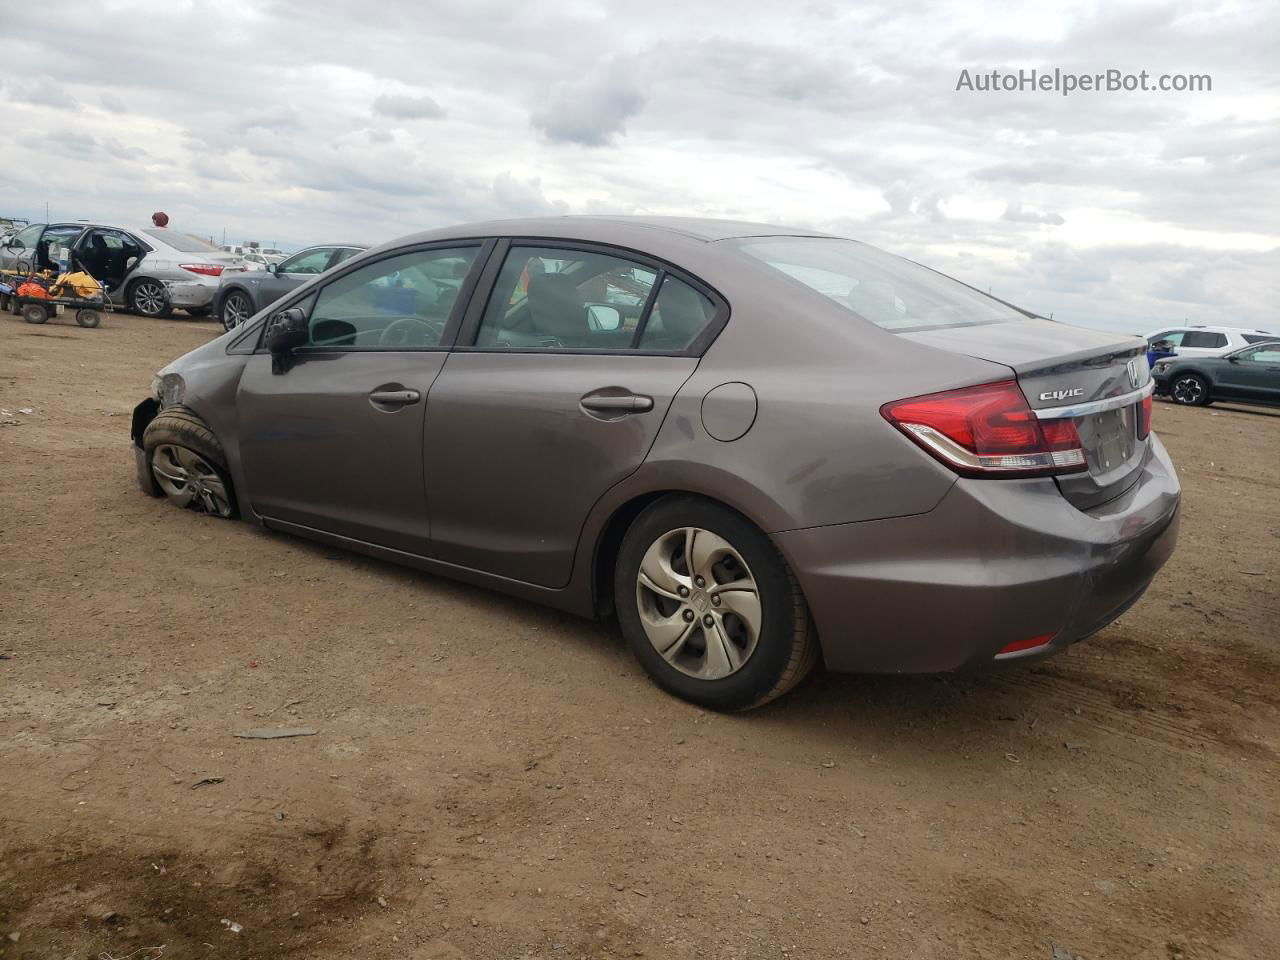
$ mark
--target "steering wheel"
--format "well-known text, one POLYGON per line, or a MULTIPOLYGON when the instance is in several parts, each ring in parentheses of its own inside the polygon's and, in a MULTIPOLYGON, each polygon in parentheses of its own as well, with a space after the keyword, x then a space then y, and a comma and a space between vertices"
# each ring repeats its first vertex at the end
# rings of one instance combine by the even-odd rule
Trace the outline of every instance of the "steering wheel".
POLYGON ((442 337, 445 325, 443 321, 425 319, 414 317, 404 317, 391 322, 381 333, 379 341, 381 346, 425 346, 438 344, 442 337))

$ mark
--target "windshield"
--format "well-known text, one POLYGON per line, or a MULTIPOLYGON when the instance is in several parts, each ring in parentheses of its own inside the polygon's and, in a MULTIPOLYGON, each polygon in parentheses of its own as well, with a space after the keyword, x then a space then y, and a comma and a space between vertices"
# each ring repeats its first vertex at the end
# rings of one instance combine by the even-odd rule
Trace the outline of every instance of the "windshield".
POLYGON ((144 229, 144 233, 156 239, 181 252, 198 253, 219 252, 218 248, 195 236, 162 228, 155 229, 144 229))
POLYGON ((1012 321, 1026 319, 1022 313, 925 267, 858 242, 834 238, 800 237, 768 237, 743 239, 737 243, 744 252, 885 329, 895 332, 906 332, 1012 321))

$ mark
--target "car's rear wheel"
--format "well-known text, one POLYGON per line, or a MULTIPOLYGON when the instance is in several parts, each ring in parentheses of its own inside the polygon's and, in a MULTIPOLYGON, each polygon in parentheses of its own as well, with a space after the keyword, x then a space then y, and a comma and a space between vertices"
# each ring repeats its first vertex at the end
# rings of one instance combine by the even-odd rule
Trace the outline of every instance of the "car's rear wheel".
POLYGON ((694 496, 674 496, 658 501, 642 512, 625 535, 615 570, 615 603, 622 631, 635 657, 659 686, 681 698, 716 710, 741 710, 760 705, 787 692, 805 676, 817 659, 817 641, 807 606, 797 581, 780 553, 766 535, 739 514, 719 504, 694 496))
POLYGON ((181 406, 161 410, 146 428, 142 437, 148 467, 165 496, 177 506, 224 518, 234 516, 236 504, 223 450, 216 437, 204 422, 192 412, 181 406))
POLYGON ((159 281, 149 278, 143 278, 133 282, 129 288, 128 301, 130 309, 135 313, 148 317, 161 318, 170 316, 172 310, 166 289, 159 281))
POLYGON ((222 301, 220 313, 220 319, 225 330, 230 330, 246 321, 254 313, 252 302, 247 294, 239 290, 231 290, 222 301))
POLYGON ((1197 374, 1189 374, 1176 375, 1170 386, 1170 395, 1175 402, 1184 405, 1206 405, 1211 401, 1207 382, 1197 374))

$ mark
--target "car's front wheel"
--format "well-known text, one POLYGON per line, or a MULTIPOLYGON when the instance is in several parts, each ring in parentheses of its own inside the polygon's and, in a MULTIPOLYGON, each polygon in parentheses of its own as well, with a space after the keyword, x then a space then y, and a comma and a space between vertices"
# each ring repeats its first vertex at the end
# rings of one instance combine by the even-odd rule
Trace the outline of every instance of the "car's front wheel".
POLYGON ((1210 401, 1210 395, 1207 382, 1198 375, 1189 373, 1175 376, 1170 386, 1170 395, 1175 402, 1184 405, 1207 405, 1210 401))
POLYGON ((232 290, 223 299, 220 310, 220 319, 224 329, 229 331, 245 322, 254 313, 252 302, 247 294, 239 290, 232 290))
POLYGON ((148 467, 165 496, 176 505, 224 518, 234 516, 236 504, 224 453, 219 441, 203 420, 184 407, 170 407, 159 412, 146 428, 143 435, 143 444, 148 467))
POLYGON ((622 631, 635 657, 660 687, 684 699, 715 710, 743 710, 766 703, 797 685, 817 660, 817 643, 808 608, 796 579, 780 553, 766 535, 739 514, 719 504, 694 496, 672 496, 653 503, 640 514, 624 537, 615 571, 615 602, 622 631))
POLYGON ((170 316, 172 310, 165 286, 158 281, 150 278, 143 278, 133 282, 128 291, 128 304, 132 312, 148 317, 161 318, 170 316))

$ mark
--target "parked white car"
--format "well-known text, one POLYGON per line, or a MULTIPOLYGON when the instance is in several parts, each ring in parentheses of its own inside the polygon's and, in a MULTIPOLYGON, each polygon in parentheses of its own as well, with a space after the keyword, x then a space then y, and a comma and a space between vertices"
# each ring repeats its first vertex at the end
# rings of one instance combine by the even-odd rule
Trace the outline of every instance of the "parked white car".
POLYGON ((1145 336, 1149 346, 1163 341, 1170 343, 1177 356, 1184 357, 1196 356, 1207 357, 1221 356, 1249 345, 1269 340, 1277 340, 1277 335, 1263 330, 1217 326, 1190 325, 1165 328, 1145 336))

